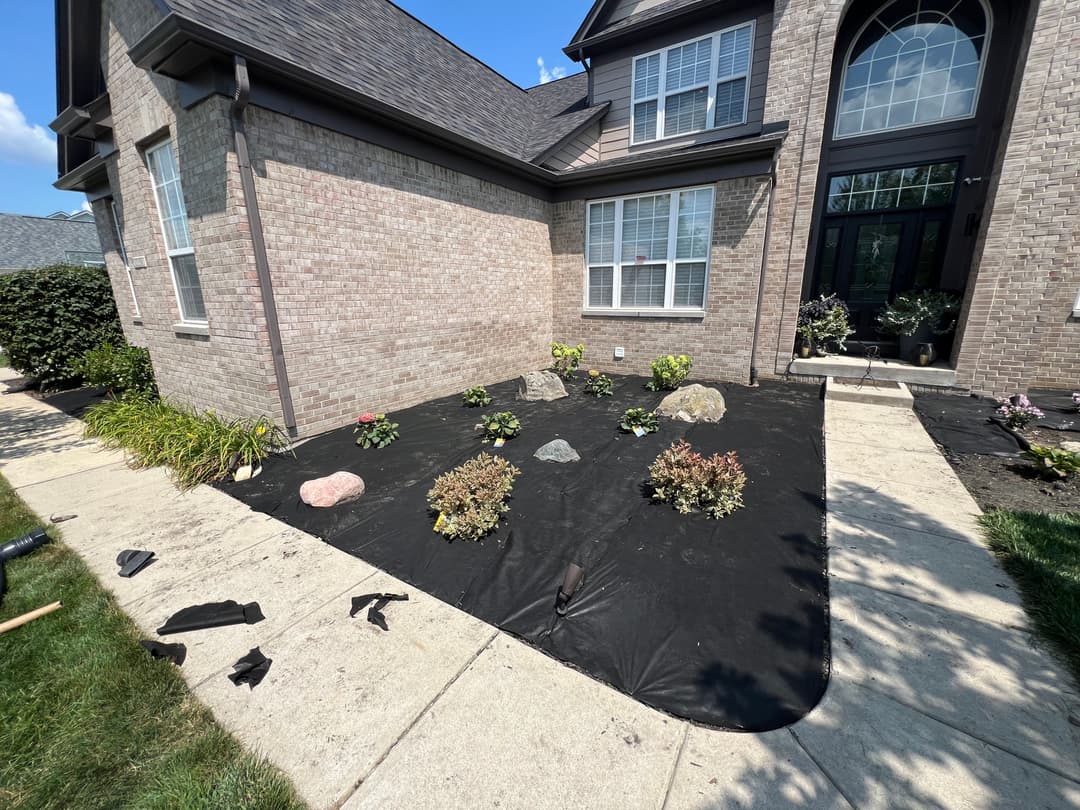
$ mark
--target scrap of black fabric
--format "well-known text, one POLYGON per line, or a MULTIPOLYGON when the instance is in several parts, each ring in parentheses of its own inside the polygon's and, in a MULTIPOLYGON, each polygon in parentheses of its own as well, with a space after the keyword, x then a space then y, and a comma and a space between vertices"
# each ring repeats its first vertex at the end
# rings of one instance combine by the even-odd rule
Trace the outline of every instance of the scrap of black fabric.
POLYGON ((234 671, 226 676, 236 685, 247 684, 251 690, 260 683, 267 673, 272 663, 272 659, 267 658, 261 653, 260 648, 256 647, 250 650, 248 654, 239 659, 233 666, 234 671))
POLYGON ((181 643, 168 644, 152 640, 143 640, 138 643, 155 659, 160 659, 172 661, 177 666, 182 666, 186 658, 186 646, 181 643))
POLYGON ((822 408, 819 387, 764 381, 759 389, 720 383, 729 412, 718 424, 689 424, 662 418, 660 432, 640 439, 617 430, 618 419, 628 407, 655 407, 665 394, 645 391, 643 378, 615 376, 615 396, 597 399, 584 394, 584 373, 568 384, 569 397, 548 403, 515 401, 516 380, 487 387, 495 402, 483 409, 463 407, 457 394, 393 413, 402 437, 383 450, 358 449, 350 426, 315 438, 297 448, 295 457, 268 458, 260 478, 219 486, 257 510, 267 512, 509 633, 658 709, 711 726, 763 731, 788 725, 804 715, 819 701, 828 679, 828 594, 824 539, 822 408), (497 531, 480 542, 449 542, 437 533, 425 497, 435 477, 481 452, 500 454, 522 470, 508 503, 511 509, 497 531), (748 475, 744 508, 719 521, 676 513, 670 505, 651 502, 647 467, 661 451, 681 437, 705 454, 735 450, 748 475), (296 499, 300 483, 339 470, 357 472, 367 483, 366 495, 354 503, 326 509, 304 508, 296 499), (510 409, 523 423, 522 433, 497 451, 473 429, 481 414, 510 409), (583 457, 578 463, 552 464, 533 459, 534 450, 554 438, 565 438, 583 457), (569 563, 581 564, 585 575, 563 618, 555 614, 556 597, 569 563))
POLYGON ((257 601, 243 605, 231 600, 222 602, 202 604, 182 609, 171 616, 162 627, 158 628, 156 632, 161 635, 240 624, 254 624, 264 619, 257 601))

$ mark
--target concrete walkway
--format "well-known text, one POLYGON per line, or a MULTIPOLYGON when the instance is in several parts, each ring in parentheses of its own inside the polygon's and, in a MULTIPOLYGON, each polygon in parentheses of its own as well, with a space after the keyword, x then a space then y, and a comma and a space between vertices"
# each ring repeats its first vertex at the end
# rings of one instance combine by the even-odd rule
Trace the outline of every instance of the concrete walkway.
POLYGON ((65 541, 77 550, 148 636, 174 611, 189 604, 228 599, 260 602, 265 622, 174 636, 190 650, 181 673, 222 724, 285 771, 313 807, 378 808, 611 808, 1080 807, 1080 703, 1061 668, 1033 644, 1011 584, 981 543, 975 522, 978 509, 909 410, 829 401, 826 412, 833 674, 822 705, 790 729, 755 735, 711 731, 661 714, 525 646, 509 636, 207 486, 180 496, 160 470, 130 471, 120 456, 81 439, 80 424, 24 394, 0 395, 0 471, 38 514, 75 513, 79 517, 62 525, 65 541), (348 613, 350 593, 408 590, 411 601, 388 607, 389 634, 348 613), (266 679, 252 692, 226 679, 234 661, 257 644, 274 662, 266 679), (128 547, 153 548, 160 560, 132 579, 118 578, 115 555, 128 547))

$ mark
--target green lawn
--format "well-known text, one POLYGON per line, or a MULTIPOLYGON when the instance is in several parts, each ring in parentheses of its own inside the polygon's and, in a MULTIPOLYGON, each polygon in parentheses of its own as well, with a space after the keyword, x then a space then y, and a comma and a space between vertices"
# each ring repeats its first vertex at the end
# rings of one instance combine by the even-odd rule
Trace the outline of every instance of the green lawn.
MULTIPOLYGON (((221 808, 304 808, 288 780, 268 763, 248 753, 213 721, 211 714, 194 699, 172 664, 153 660, 137 643, 137 630, 76 555, 58 543, 6 564, 8 591, 0 608, 0 622, 59 599, 65 604, 60 610, 0 636, 0 808, 152 808, 217 810, 221 808)), ((0 476, 0 543, 41 525, 0 476)))
POLYGON ((1026 608, 1033 621, 1036 631, 1058 649, 1071 670, 1075 679, 1080 683, 1080 514, 1051 514, 997 511, 985 515, 982 520, 989 537, 990 545, 1005 568, 1017 581, 1026 608))

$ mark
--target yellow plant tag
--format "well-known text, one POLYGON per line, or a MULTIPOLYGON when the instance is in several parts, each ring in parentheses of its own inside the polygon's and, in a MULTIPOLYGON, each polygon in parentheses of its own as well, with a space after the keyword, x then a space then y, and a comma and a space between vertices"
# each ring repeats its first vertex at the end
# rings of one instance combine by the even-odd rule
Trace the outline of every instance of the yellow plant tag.
POLYGON ((438 532, 440 531, 445 521, 445 514, 440 512, 440 513, 434 525, 433 531, 438 532))
POLYGON ((502 448, 505 444, 505 439, 500 437, 494 440, 493 445, 494 448, 502 448))

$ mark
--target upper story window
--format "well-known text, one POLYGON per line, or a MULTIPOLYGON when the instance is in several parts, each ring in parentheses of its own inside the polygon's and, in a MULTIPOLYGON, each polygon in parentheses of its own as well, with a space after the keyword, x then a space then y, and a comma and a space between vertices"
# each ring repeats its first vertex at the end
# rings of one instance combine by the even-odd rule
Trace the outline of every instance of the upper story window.
POLYGON ((586 234, 586 254, 587 274, 585 305, 587 309, 678 309, 702 311, 705 303, 711 241, 713 198, 712 186, 592 202, 588 206, 586 234))
POLYGON ((699 39, 635 58, 633 65, 632 143, 636 144, 745 123, 747 115, 754 23, 748 22, 699 39))
POLYGON ((845 64, 835 132, 839 138, 972 117, 975 113, 982 68, 989 35, 988 15, 981 0, 893 0, 880 9, 856 38, 845 64))
POLYGON ((188 225, 188 219, 174 147, 170 139, 148 150, 146 156, 151 177, 182 321, 199 324, 206 324, 206 311, 188 225))

